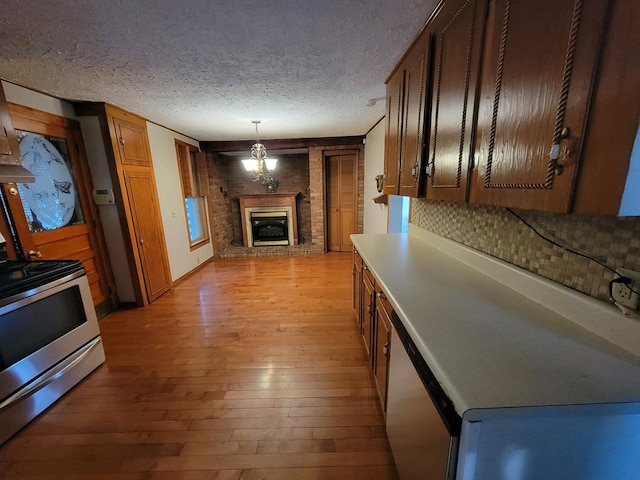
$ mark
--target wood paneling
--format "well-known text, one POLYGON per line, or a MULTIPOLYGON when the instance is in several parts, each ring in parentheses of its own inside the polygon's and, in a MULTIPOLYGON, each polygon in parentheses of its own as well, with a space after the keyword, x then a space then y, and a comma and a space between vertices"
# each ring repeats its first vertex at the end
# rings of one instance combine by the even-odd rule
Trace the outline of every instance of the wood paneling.
POLYGON ((100 321, 107 362, 0 449, 0 476, 9 479, 87 480, 252 479, 343 479, 389 480, 398 478, 386 439, 383 417, 377 403, 376 389, 351 308, 351 253, 332 253, 325 255, 247 259, 222 259, 211 262, 146 308, 116 311, 100 321))

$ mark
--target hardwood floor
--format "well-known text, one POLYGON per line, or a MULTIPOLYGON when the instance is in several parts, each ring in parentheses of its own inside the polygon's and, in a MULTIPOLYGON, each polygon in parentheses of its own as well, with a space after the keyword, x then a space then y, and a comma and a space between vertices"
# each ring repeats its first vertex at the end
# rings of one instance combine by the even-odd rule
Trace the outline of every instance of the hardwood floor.
POLYGON ((107 362, 0 449, 0 479, 135 480, 377 479, 397 479, 372 378, 351 307, 351 253, 331 253, 312 256, 220 259, 210 263, 146 308, 117 311, 100 320, 107 362))

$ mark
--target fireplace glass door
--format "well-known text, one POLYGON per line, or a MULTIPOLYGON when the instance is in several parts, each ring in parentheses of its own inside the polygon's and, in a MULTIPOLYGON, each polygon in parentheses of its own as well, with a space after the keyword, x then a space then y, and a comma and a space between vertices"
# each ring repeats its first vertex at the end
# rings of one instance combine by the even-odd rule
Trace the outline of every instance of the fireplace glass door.
POLYGON ((251 222, 253 241, 253 246, 262 246, 289 245, 287 211, 272 211, 268 212, 251 212, 251 222))

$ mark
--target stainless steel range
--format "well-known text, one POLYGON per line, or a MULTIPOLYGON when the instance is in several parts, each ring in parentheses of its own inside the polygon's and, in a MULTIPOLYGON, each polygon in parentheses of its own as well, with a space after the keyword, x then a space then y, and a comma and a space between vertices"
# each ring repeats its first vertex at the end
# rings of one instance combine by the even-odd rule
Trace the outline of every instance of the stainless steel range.
MULTIPOLYGON (((105 359, 97 320, 85 271, 80 262, 75 260, 47 261, 18 261, 0 260, 0 445, 101 364, 105 359)), ((0 243, 5 242, 0 234, 0 243)))

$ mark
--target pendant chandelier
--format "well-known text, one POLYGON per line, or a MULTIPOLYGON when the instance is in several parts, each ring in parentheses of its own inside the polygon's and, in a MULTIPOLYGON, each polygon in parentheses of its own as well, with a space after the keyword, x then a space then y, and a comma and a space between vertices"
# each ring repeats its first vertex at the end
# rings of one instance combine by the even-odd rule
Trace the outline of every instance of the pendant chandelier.
POLYGON ((278 182, 274 177, 273 172, 276 167, 277 159, 267 157, 267 151, 264 145, 259 142, 258 125, 262 122, 259 120, 252 120, 256 130, 256 142, 251 148, 251 159, 241 160, 245 169, 249 174, 250 180, 254 182, 260 180, 262 184, 266 186, 269 191, 273 191, 277 188, 278 182))

